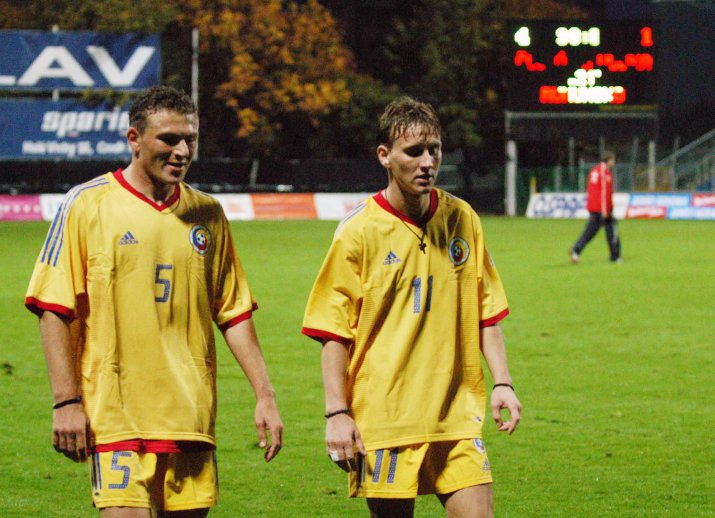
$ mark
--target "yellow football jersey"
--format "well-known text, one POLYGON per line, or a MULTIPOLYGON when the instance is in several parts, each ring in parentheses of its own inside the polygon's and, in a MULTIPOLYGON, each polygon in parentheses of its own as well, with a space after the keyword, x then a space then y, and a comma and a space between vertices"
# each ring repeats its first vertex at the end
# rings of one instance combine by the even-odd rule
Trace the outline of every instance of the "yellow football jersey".
POLYGON ((485 413, 486 393, 481 365, 479 329, 496 323, 508 314, 508 305, 500 278, 486 250, 479 218, 467 203, 436 188, 431 194, 430 217, 424 228, 424 247, 419 247, 423 229, 392 208, 380 193, 366 200, 341 222, 309 298, 303 324, 303 333, 318 340, 333 339, 349 345, 349 364, 347 376, 348 400, 367 450, 419 443, 480 437, 485 413))
POLYGON ((228 223, 218 201, 182 183, 165 205, 156 204, 132 188, 120 172, 108 173, 70 190, 58 211, 39 256, 27 291, 26 306, 37 314, 48 309, 72 319, 71 331, 78 342, 78 371, 81 376, 82 395, 97 445, 132 439, 202 441, 214 444, 214 424, 216 412, 216 357, 212 321, 224 328, 248 318, 256 307, 234 247, 228 223))

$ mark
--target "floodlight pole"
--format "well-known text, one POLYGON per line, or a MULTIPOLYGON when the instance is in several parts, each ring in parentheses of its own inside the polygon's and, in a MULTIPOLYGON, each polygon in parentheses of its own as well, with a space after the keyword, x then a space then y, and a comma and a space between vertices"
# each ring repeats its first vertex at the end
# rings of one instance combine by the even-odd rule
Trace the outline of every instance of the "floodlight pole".
MULTIPOLYGON (((60 96, 60 92, 58 88, 53 88, 52 93, 52 101, 59 101, 60 96)), ((51 30, 52 33, 55 34, 59 32, 59 25, 57 24, 53 24, 51 30)))
MULTIPOLYGON (((191 71, 191 97, 198 111, 199 101, 199 32, 198 28, 192 28, 192 48, 191 71)), ((199 148, 197 144, 194 160, 199 159, 199 148)))
POLYGON ((506 143, 506 156, 505 179, 505 207, 506 215, 511 217, 516 216, 517 211, 516 194, 516 179, 518 160, 518 155, 516 141, 510 138, 506 143))
POLYGON ((194 103, 198 108, 198 79, 199 71, 198 54, 199 36, 199 32, 197 28, 192 28, 192 50, 191 73, 191 95, 194 103))

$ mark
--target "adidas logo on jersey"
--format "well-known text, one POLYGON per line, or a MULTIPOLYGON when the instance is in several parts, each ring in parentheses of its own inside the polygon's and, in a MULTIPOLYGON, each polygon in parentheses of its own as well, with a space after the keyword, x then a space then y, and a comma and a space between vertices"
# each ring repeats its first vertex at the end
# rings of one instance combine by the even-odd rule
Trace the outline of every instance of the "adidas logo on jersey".
POLYGON ((124 235, 119 241, 118 245, 129 245, 136 244, 140 243, 138 241, 133 235, 130 231, 129 231, 124 234, 124 235))
POLYGON ((401 262, 401 258, 400 260, 393 251, 390 251, 390 252, 387 256, 383 262, 383 265, 387 265, 396 264, 401 262))

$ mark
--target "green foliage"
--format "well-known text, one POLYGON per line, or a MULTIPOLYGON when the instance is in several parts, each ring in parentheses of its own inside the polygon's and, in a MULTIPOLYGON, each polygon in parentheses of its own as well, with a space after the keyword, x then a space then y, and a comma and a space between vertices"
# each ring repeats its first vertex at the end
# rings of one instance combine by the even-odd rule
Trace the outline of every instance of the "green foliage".
MULTIPOLYGON (((490 252, 504 280, 512 313, 503 323, 515 387, 524 406, 523 422, 513 437, 498 435, 491 423, 485 423, 485 438, 495 477, 496 516, 526 518, 555 517, 600 518, 606 516, 630 517, 711 516, 713 450, 710 424, 715 418, 712 383, 715 360, 712 332, 712 258, 715 254, 712 222, 645 221, 627 220, 620 223, 625 262, 617 266, 608 262, 606 245, 601 235, 587 247, 579 265, 570 265, 565 251, 582 229, 583 221, 486 218, 482 220, 490 252)), ((211 517, 303 517, 366 516, 364 501, 347 499, 344 475, 330 464, 323 447, 324 420, 318 345, 299 334, 306 299, 337 223, 314 221, 255 222, 232 223, 236 244, 260 307, 255 319, 286 427, 285 448, 274 462, 264 464, 252 424, 253 395, 226 347, 219 347, 219 389, 218 452, 222 500, 211 517)), ((4 516, 97 516, 91 505, 87 468, 63 459, 50 448, 50 395, 35 317, 22 307, 24 291, 48 224, 0 223, 0 325, 3 330, 0 355, 0 427, 4 432, 0 484, 4 516)), ((442 516, 441 508, 433 497, 418 498, 416 517, 442 516)))
POLYGON ((485 2, 475 2, 471 0, 432 0, 415 3, 413 17, 396 22, 394 34, 388 39, 388 58, 393 67, 398 83, 407 85, 407 92, 432 102, 440 113, 445 131, 447 149, 474 148, 481 140, 477 123, 480 113, 488 104, 496 101, 495 91, 498 57, 494 44, 497 35, 492 18, 495 14, 484 6, 485 2))
POLYGON ((321 147, 321 154, 327 158, 351 157, 358 158, 374 158, 375 154, 377 134, 377 121, 388 103, 400 94, 400 89, 395 86, 387 86, 369 76, 362 74, 352 73, 345 76, 347 87, 351 94, 351 101, 347 104, 323 119, 323 123, 318 127, 313 148, 321 147))
POLYGON ((507 25, 510 18, 532 18, 546 16, 553 18, 583 16, 582 12, 564 2, 545 0, 526 2, 522 0, 420 0, 411 4, 394 22, 394 30, 386 36, 385 54, 387 67, 384 80, 403 85, 407 93, 433 103, 443 123, 445 150, 463 150, 468 161, 474 163, 476 154, 485 137, 493 144, 502 145, 502 139, 494 138, 495 130, 502 131, 504 100, 503 90, 504 74, 509 57, 505 54, 507 25))
POLYGON ((0 27, 47 30, 56 25, 61 30, 90 30, 112 32, 126 32, 130 31, 147 32, 159 32, 176 17, 177 10, 174 2, 164 1, 142 0, 32 0, 20 2, 5 0, 0 2, 0 27))

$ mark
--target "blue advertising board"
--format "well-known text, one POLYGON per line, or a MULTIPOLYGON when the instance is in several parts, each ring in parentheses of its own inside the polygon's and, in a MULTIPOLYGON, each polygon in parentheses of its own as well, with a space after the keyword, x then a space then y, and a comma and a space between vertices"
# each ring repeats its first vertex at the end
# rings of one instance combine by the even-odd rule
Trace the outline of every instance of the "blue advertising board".
POLYGON ((108 103, 90 105, 74 100, 47 101, 37 100, 0 100, 0 158, 9 159, 129 159, 130 153, 125 134, 128 128, 128 106, 121 107, 108 103))
POLYGON ((0 90, 23 91, 38 91, 55 89, 80 91, 96 89, 137 90, 160 83, 160 39, 158 34, 149 35, 136 33, 118 34, 87 32, 49 32, 22 30, 0 30, 0 90))
POLYGON ((630 199, 630 206, 653 206, 673 208, 674 207, 691 207, 691 195, 688 193, 632 193, 630 199))

